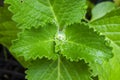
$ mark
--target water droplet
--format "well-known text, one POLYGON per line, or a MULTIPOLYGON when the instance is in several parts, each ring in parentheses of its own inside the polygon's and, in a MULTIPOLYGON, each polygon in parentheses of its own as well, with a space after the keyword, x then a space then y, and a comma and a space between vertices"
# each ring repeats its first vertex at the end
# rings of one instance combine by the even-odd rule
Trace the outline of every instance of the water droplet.
POLYGON ((63 41, 66 39, 64 32, 60 31, 59 31, 57 35, 57 39, 63 41))

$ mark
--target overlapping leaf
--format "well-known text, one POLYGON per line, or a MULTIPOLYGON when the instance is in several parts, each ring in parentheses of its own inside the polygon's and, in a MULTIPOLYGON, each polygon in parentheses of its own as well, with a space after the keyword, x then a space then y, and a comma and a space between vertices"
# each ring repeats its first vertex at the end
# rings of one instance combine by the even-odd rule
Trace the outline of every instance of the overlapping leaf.
POLYGON ((19 39, 15 41, 11 49, 17 56, 24 56, 25 60, 29 60, 39 58, 45 57, 49 59, 53 59, 55 60, 57 59, 57 55, 60 55, 64 56, 72 61, 78 61, 81 59, 83 59, 90 64, 91 69, 95 69, 94 72, 96 75, 97 73, 96 66, 102 64, 104 60, 106 60, 112 57, 111 48, 106 45, 104 40, 104 36, 100 36, 99 34, 95 32, 91 29, 89 29, 89 27, 82 24, 74 24, 65 28, 63 32, 65 37, 62 41, 61 38, 62 40, 61 36, 60 38, 57 42, 55 38, 56 34, 58 31, 56 30, 58 30, 56 26, 52 24, 49 24, 45 27, 41 27, 37 29, 33 28, 31 29, 27 29, 24 31, 19 35, 19 39), (60 53, 58 54, 55 51, 55 49, 59 49, 60 53), (60 46, 59 47, 59 48, 56 47, 60 46), (54 45, 56 44, 57 46, 54 45))
POLYGON ((63 59, 58 58, 58 60, 54 61, 45 59, 39 60, 34 61, 32 65, 30 67, 29 66, 27 71, 26 73, 28 74, 26 78, 29 80, 91 80, 90 77, 90 72, 87 65, 84 61, 75 62, 71 62, 68 60, 61 58, 63 59))
POLYGON ((64 27, 66 25, 73 24, 71 23, 76 23, 80 22, 80 20, 84 18, 86 11, 86 0, 61 0, 63 1, 55 0, 21 0, 23 1, 19 0, 6 0, 6 4, 7 3, 11 4, 10 10, 15 14, 13 18, 22 28, 26 28, 37 27, 45 25, 47 23, 55 23, 60 27, 64 27))
MULTIPOLYGON (((36 1, 30 0, 21 0, 23 1, 17 0, 6 0, 6 2, 11 4, 10 10, 14 13, 13 19, 16 21, 23 30, 24 31, 19 34, 19 36, 17 40, 13 42, 13 45, 10 50, 18 56, 23 56, 26 60, 36 60, 35 62, 32 63, 27 72, 28 76, 26 77, 30 80, 41 80, 41 79, 45 80, 49 80, 49 78, 55 80, 64 80, 62 79, 69 80, 90 80, 88 70, 80 66, 84 66, 85 65, 80 62, 76 63, 77 62, 69 62, 69 60, 72 61, 80 61, 78 60, 83 59, 90 64, 91 69, 94 69, 94 72, 97 73, 98 65, 104 64, 103 63, 103 61, 108 59, 112 57, 112 53, 111 49, 105 40, 105 36, 100 36, 98 33, 93 31, 93 29, 89 29, 89 27, 82 24, 72 24, 75 23, 80 23, 80 20, 85 17, 86 5, 85 0, 61 0, 63 1, 57 0, 34 0, 36 1), (49 61, 41 58, 45 57, 53 60, 49 61), (66 59, 61 58, 56 56, 64 56, 66 59), (80 68, 84 71, 83 72, 79 71, 79 67, 80 68), (60 32, 64 33, 59 35, 59 31, 60 32), (71 71, 71 69, 74 69, 74 72, 71 71), (36 61, 37 57, 39 60, 36 61), (82 65, 78 65, 78 63, 80 64, 82 65)), ((106 17, 114 16, 111 14, 106 17)), ((91 25, 93 25, 92 22, 91 25)))
POLYGON ((9 12, 7 8, 8 8, 8 5, 5 4, 4 7, 0 7, 0 43, 7 47, 10 47, 11 45, 11 40, 15 39, 17 35, 17 34, 19 31, 16 27, 16 23, 11 20, 11 18, 12 14, 9 12))
POLYGON ((109 1, 105 1, 107 2, 102 2, 96 5, 92 10, 92 20, 91 18, 92 21, 102 17, 106 14, 114 9, 116 8, 114 7, 116 7, 114 3, 109 1))
POLYGON ((105 39, 104 36, 100 36, 99 34, 95 32, 91 29, 89 29, 89 27, 82 24, 74 24, 72 25, 67 27, 64 31, 66 36, 66 40, 62 42, 61 47, 61 52, 64 56, 65 54, 67 58, 71 59, 76 60, 80 58, 86 58, 87 61, 96 62, 94 61, 99 62, 101 61, 98 59, 107 58, 108 58, 112 56, 111 49, 112 48, 108 47, 109 46, 104 43, 107 43, 103 40, 105 39))
POLYGON ((54 60, 56 56, 54 50, 54 38, 57 31, 57 27, 54 25, 50 24, 45 27, 41 27, 37 29, 33 28, 31 29, 27 29, 24 31, 19 35, 19 39, 15 41, 14 42, 12 48, 11 48, 13 53, 14 53, 18 56, 24 56, 25 60, 34 59, 38 58, 39 56, 39 58, 46 57, 50 59, 50 58, 54 58, 54 60))
POLYGON ((100 66, 104 61, 105 60, 110 58, 111 56, 112 58, 111 48, 107 46, 105 41, 103 40, 105 39, 104 36, 100 36, 99 34, 95 32, 87 26, 79 24, 76 24, 69 26, 65 29, 66 39, 61 45, 61 55, 62 53, 65 57, 66 56, 67 59, 74 60, 85 59, 85 61, 89 62, 91 69, 94 69, 94 73, 97 74, 96 66, 98 65, 100 66))
POLYGON ((113 58, 108 61, 110 62, 104 62, 103 66, 102 64, 100 68, 98 68, 98 71, 102 74, 99 75, 99 79, 102 80, 119 80, 120 78, 120 48, 118 47, 119 46, 113 43, 111 44, 114 48, 113 49, 114 57, 113 58))
POLYGON ((92 27, 103 34, 106 35, 107 38, 111 41, 111 45, 113 48, 114 57, 108 62, 106 62, 103 66, 103 70, 100 72, 104 72, 102 73, 102 77, 101 80, 116 80, 120 79, 120 74, 119 76, 120 72, 120 57, 119 59, 120 55, 119 57, 120 53, 119 55, 120 51, 120 8, 119 8, 117 9, 116 9, 110 12, 101 18, 90 23, 91 24, 91 28, 92 27), (105 77, 106 76, 108 77, 105 77))
POLYGON ((120 8, 116 9, 112 11, 103 17, 90 23, 91 27, 92 27, 99 31, 105 35, 110 39, 116 43, 116 44, 120 45, 120 8))

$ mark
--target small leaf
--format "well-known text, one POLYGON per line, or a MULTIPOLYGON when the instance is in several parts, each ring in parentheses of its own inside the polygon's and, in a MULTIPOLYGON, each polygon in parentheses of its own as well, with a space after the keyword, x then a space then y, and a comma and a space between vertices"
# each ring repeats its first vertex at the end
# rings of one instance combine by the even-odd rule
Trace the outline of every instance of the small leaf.
POLYGON ((55 35, 57 31, 57 27, 55 25, 49 24, 45 27, 40 27, 37 29, 33 28, 24 30, 19 36, 19 39, 13 42, 13 46, 11 47, 11 51, 17 55, 18 56, 24 56, 25 60, 34 59, 39 58, 46 57, 50 59, 51 58, 55 59, 56 56, 54 50, 54 44, 55 46, 54 39, 55 35))
POLYGON ((109 1, 105 1, 107 2, 102 2, 96 5, 92 10, 92 17, 91 21, 93 21, 102 17, 108 13, 109 12, 113 10, 114 8, 115 10, 115 6, 116 7, 114 3, 109 1))
POLYGON ((60 0, 62 1, 58 0, 33 0, 35 1, 31 0, 23 0, 21 4, 21 1, 19 0, 6 0, 6 4, 7 3, 11 4, 10 11, 12 11, 15 15, 13 17, 14 20, 19 24, 21 28, 27 28, 43 26, 47 24, 48 23, 54 23, 58 26, 61 27, 65 27, 63 26, 71 24, 75 23, 79 23, 81 19, 83 19, 85 17, 86 9, 87 8, 86 5, 86 0, 60 0))
POLYGON ((37 61, 32 62, 31 66, 29 66, 27 72, 26 71, 27 75, 26 78, 29 80, 91 80, 90 77, 90 72, 88 68, 87 64, 84 64, 86 63, 82 61, 76 62, 71 62, 67 60, 62 58, 57 58, 59 59, 55 61, 51 60, 44 59, 40 60, 35 60, 37 61))

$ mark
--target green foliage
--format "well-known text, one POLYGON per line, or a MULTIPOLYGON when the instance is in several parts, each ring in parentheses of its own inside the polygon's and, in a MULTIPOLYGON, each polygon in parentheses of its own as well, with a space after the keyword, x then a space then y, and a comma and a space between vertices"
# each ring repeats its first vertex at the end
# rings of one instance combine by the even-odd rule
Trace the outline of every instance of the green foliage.
POLYGON ((108 2, 102 3, 95 7, 92 11, 93 16, 91 20, 86 23, 85 21, 85 17, 87 10, 87 5, 86 0, 61 0, 63 1, 57 0, 21 0, 23 1, 17 0, 6 0, 6 3, 10 4, 9 10, 14 14, 12 18, 15 22, 12 22, 11 18, 12 14, 7 10, 7 6, 0 8, 1 12, 0 13, 0 43, 10 46, 10 50, 17 59, 19 59, 22 64, 28 69, 26 72, 27 76, 25 77, 29 80, 94 80, 90 77, 98 76, 99 80, 119 80, 120 76, 119 77, 120 71, 120 58, 119 60, 120 54, 120 17, 120 8, 115 8, 113 3, 108 2), (97 14, 98 10, 100 6, 104 6, 102 10, 103 14, 97 14), (11 47, 11 40, 14 40, 12 44, 11 47), (110 5, 111 9, 108 9, 110 5), (18 31, 20 27, 20 32, 18 31), (10 14, 9 16, 6 14, 10 14), (18 25, 16 25, 16 21, 18 25), (8 39, 8 41, 5 40, 8 39))
POLYGON ((0 7, 0 43, 9 48, 11 45, 11 40, 15 39, 17 38, 16 34, 20 31, 16 28, 16 23, 11 20, 12 14, 7 10, 8 6, 9 5, 4 5, 4 7, 0 7))
POLYGON ((45 27, 40 27, 36 29, 35 28, 27 29, 20 33, 19 35, 19 39, 15 41, 14 42, 13 46, 11 47, 12 51, 12 52, 16 53, 17 56, 24 56, 25 60, 34 59, 39 58, 37 57, 42 58, 42 57, 51 58, 49 59, 54 58, 55 60, 56 55, 55 57, 54 44, 55 46, 54 40, 55 42, 54 38, 54 34, 55 35, 57 31, 57 27, 55 25, 49 24, 45 27))
POLYGON ((98 19, 94 21, 90 22, 90 26, 94 28, 98 31, 105 35, 107 36, 105 37, 108 37, 112 42, 113 40, 115 44, 116 43, 119 47, 120 45, 120 8, 116 9, 115 9, 108 13, 104 16, 99 19, 98 19))
POLYGON ((67 60, 62 58, 57 58, 59 59, 54 61, 52 60, 47 60, 45 59, 33 61, 32 65, 30 65, 29 70, 25 73, 29 74, 27 76, 28 80, 91 80, 90 77, 90 72, 87 65, 82 61, 76 62, 71 62, 67 60))
POLYGON ((120 79, 120 58, 119 60, 120 54, 120 8, 116 9, 115 9, 108 13, 104 16, 103 15, 100 19, 96 19, 95 21, 90 22, 90 26, 96 30, 100 32, 102 32, 100 33, 104 35, 110 40, 111 44, 112 48, 113 46, 113 50, 112 52, 114 53, 114 57, 112 59, 111 58, 109 62, 105 62, 104 66, 103 64, 103 70, 101 70, 106 72, 104 73, 102 73, 102 78, 101 80, 105 79, 106 80, 116 80, 120 79))
POLYGON ((115 5, 113 2, 105 1, 107 2, 102 2, 95 6, 92 10, 92 20, 91 18, 92 21, 96 19, 100 18, 105 15, 109 12, 113 10, 113 8, 114 10, 116 6, 115 5))
POLYGON ((23 0, 23 2, 22 2, 19 0, 6 0, 6 2, 11 4, 10 11, 12 11, 15 15, 13 17, 14 20, 19 23, 20 27, 23 28, 29 28, 34 27, 38 28, 37 27, 46 25, 48 23, 54 23, 58 26, 64 27, 65 25, 69 25, 75 23, 73 22, 79 23, 82 18, 83 20, 83 18, 85 15, 86 9, 85 11, 86 7, 87 9, 86 0, 65 0, 61 1, 55 0, 34 0, 36 1, 30 0, 23 0))

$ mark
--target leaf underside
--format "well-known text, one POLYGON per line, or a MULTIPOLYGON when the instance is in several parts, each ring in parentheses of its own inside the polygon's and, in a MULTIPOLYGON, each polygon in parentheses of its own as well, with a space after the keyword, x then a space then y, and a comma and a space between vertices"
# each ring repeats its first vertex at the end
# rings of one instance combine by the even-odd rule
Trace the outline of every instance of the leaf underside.
MULTIPOLYGON (((83 59, 87 62, 90 63, 90 67, 93 69, 95 69, 97 65, 98 65, 102 64, 104 60, 107 60, 112 57, 111 48, 106 45, 104 40, 104 36, 101 36, 97 33, 92 30, 94 29, 89 29, 89 27, 82 24, 74 24, 65 28, 65 30, 63 30, 63 32, 65 35, 65 40, 59 41, 62 43, 58 44, 60 43, 56 41, 55 36, 56 35, 58 31, 57 27, 53 24, 47 24, 49 25, 45 27, 41 27, 37 29, 33 28, 31 29, 27 29, 20 34, 18 40, 14 41, 13 45, 11 49, 12 52, 16 54, 16 56, 22 56, 26 59, 24 60, 34 60, 38 58, 40 59, 44 57, 55 60, 57 59, 58 52, 55 51, 55 50, 57 47, 54 45, 59 45, 59 51, 60 51, 59 55, 65 56, 66 58, 71 60, 72 61, 78 61, 82 59, 83 59)), ((97 74, 96 70, 94 73, 97 74)))

